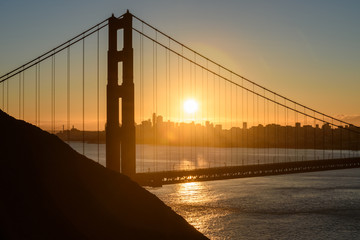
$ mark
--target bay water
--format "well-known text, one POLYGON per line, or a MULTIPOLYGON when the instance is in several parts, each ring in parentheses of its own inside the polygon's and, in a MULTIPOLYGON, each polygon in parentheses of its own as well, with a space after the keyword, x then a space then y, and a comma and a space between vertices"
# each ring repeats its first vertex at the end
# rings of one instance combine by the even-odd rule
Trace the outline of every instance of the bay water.
MULTIPOLYGON (((347 169, 340 170, 295 174, 237 179, 167 185, 159 188, 146 188, 157 196, 175 211, 182 216, 197 229, 211 239, 360 239, 360 169, 347 169)), ((186 148, 141 146, 137 145, 137 171, 144 171, 180 169, 190 169, 194 167, 204 167, 286 161, 286 160, 317 159, 344 156, 358 156, 359 152, 350 151, 271 149, 210 149, 198 147, 186 148)), ((105 165, 105 146, 101 144, 84 144, 85 155, 101 164, 105 165)), ((76 142, 68 143, 76 150, 82 153, 83 147, 82 143, 76 142)))

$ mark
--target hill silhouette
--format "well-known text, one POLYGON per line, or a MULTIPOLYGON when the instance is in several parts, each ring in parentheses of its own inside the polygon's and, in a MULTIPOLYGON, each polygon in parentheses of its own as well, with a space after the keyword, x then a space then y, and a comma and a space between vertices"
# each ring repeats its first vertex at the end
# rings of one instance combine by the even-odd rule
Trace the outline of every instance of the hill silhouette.
POLYGON ((207 239, 155 196, 144 189, 124 175, 109 170, 71 149, 68 145, 55 136, 21 120, 17 120, 0 110, 0 210, 0 239, 7 239, 207 239))

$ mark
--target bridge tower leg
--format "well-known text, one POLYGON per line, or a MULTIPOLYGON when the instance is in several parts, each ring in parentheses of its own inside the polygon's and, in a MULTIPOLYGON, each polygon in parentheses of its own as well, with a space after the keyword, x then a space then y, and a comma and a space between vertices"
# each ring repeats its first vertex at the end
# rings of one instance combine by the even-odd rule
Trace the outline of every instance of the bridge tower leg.
POLYGON ((134 93, 133 70, 132 26, 132 15, 128 12, 119 19, 113 16, 109 18, 109 28, 108 65, 107 103, 106 145, 106 167, 113 170, 121 172, 130 177, 135 176, 136 158, 135 131, 134 108, 134 93), (123 28, 123 49, 120 51, 117 50, 117 31, 123 28), (123 76, 123 81, 121 85, 118 84, 118 62, 122 62, 123 76), (119 117, 119 99, 122 99, 122 125, 120 128, 119 117))

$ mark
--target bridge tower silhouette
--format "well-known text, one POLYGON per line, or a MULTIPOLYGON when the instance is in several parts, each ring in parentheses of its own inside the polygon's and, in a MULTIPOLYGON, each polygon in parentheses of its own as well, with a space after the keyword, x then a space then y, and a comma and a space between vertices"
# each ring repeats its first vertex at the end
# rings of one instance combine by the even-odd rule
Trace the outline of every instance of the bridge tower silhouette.
POLYGON ((132 27, 132 16, 128 11, 119 19, 113 16, 109 18, 108 43, 108 73, 107 96, 107 113, 106 136, 106 167, 112 170, 119 171, 130 177, 135 175, 136 171, 136 158, 135 131, 134 108, 134 92, 133 69, 132 27), (123 47, 122 51, 117 51, 117 31, 123 28, 123 47), (118 62, 122 62, 122 67, 123 73, 122 77, 123 81, 121 85, 118 84, 118 62), (119 97, 122 101, 121 107, 122 125, 120 128, 119 117, 119 97))

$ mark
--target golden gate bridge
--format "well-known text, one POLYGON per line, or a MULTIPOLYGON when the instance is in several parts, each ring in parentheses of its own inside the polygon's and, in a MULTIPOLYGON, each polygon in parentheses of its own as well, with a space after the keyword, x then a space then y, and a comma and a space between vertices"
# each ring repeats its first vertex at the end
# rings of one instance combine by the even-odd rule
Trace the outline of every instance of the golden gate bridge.
POLYGON ((106 168, 121 172, 143 185, 159 185, 192 181, 201 181, 282 174, 360 167, 360 131, 358 127, 304 105, 264 87, 210 59, 128 12, 119 17, 112 16, 69 40, 0 77, 0 105, 4 111, 57 135, 69 143, 82 142, 80 152, 86 154, 90 142, 96 145, 94 159, 101 163, 101 151, 105 142, 106 168), (182 108, 190 99, 191 109, 182 108))

